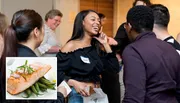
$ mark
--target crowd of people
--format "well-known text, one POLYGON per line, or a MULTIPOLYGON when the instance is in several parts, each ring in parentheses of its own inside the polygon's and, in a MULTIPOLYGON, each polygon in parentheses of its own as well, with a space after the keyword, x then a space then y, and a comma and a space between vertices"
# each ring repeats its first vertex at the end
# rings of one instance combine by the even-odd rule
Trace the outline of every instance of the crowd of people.
POLYGON ((168 31, 168 26, 170 19, 170 13, 167 7, 161 4, 153 4, 148 0, 135 0, 132 6, 129 10, 126 16, 126 21, 120 25, 114 38, 108 36, 103 31, 103 26, 106 20, 108 20, 104 14, 91 10, 85 10, 81 11, 76 15, 72 32, 72 35, 65 45, 61 45, 55 33, 56 28, 60 25, 63 15, 60 11, 55 9, 51 10, 46 14, 44 23, 41 16, 35 10, 27 9, 17 11, 13 16, 10 25, 7 21, 7 18, 4 14, 0 13, 0 72, 0 103, 67 103, 84 103, 84 98, 92 96, 96 91, 88 91, 87 88, 97 88, 103 91, 107 96, 106 100, 110 103, 180 103, 180 43, 180 34, 177 35, 177 39, 172 36, 168 31), (6 66, 6 57, 57 57, 57 100, 6 100, 6 88, 5 78, 6 66), (119 79, 119 73, 123 65, 123 81, 125 88, 124 94, 121 94, 119 79), (67 94, 66 88, 60 85, 62 81, 65 81, 71 89, 70 94, 67 94))

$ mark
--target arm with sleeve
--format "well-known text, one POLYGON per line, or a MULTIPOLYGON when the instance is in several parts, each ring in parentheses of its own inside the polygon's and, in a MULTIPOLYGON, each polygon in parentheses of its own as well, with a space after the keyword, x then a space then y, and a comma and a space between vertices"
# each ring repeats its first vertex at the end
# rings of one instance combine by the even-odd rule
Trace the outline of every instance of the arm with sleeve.
POLYGON ((101 59, 105 68, 108 69, 109 72, 118 73, 119 73, 119 69, 120 71, 119 66, 119 65, 118 61, 116 57, 116 55, 113 51, 112 53, 103 53, 103 57, 102 55, 101 59))
MULTIPOLYGON (((176 71, 176 79, 177 77, 176 82, 177 82, 176 87, 176 96, 178 103, 180 103, 180 73, 179 75, 180 71, 180 68, 176 71)), ((179 62, 179 67, 180 67, 180 63, 179 62)))
POLYGON ((60 53, 60 52, 56 55, 57 59, 57 76, 58 80, 57 81, 57 85, 59 85, 63 80, 67 81, 71 78, 70 77, 65 75, 65 71, 68 71, 70 69, 71 59, 68 54, 64 53, 60 53))
POLYGON ((45 32, 43 41, 39 47, 38 46, 38 51, 39 51, 41 55, 48 51, 51 47, 50 43, 49 45, 48 42, 48 38, 50 38, 49 34, 48 33, 50 32, 45 32))
POLYGON ((144 64, 142 59, 138 53, 132 47, 128 46, 124 51, 123 53, 124 69, 124 76, 125 92, 125 96, 123 102, 124 103, 144 103, 146 91, 146 72, 144 64))

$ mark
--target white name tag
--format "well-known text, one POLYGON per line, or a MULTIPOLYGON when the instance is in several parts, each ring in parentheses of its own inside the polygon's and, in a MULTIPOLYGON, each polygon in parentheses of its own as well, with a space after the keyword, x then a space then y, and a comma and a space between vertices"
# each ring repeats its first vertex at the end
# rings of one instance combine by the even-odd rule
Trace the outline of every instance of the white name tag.
POLYGON ((81 56, 80 55, 81 60, 85 63, 90 64, 90 62, 89 58, 81 56))

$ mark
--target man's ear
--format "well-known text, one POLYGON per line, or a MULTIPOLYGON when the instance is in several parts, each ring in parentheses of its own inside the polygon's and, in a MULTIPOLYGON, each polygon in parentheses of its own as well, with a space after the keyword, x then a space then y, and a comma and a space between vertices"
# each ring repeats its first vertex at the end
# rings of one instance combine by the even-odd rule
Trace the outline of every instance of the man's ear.
POLYGON ((37 27, 33 29, 34 35, 37 39, 38 38, 40 34, 40 32, 38 28, 37 27))
POLYGON ((129 28, 132 29, 132 27, 130 23, 128 23, 129 28))

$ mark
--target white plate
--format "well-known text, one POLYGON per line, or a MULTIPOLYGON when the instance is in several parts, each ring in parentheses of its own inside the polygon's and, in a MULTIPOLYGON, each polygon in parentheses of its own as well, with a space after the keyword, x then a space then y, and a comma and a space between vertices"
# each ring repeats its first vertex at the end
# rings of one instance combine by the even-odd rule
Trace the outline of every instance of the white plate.
MULTIPOLYGON (((39 62, 44 64, 48 64, 52 66, 52 67, 45 75, 46 78, 52 81, 52 80, 56 80, 57 82, 57 58, 55 57, 6 57, 6 82, 7 84, 7 79, 10 75, 11 71, 9 70, 16 70, 17 67, 22 65, 24 64, 26 60, 28 60, 28 64, 34 63, 35 62, 39 62)), ((21 99, 26 100, 33 99, 37 100, 38 99, 44 99, 48 100, 49 99, 53 100, 57 99, 57 83, 56 85, 56 90, 53 90, 49 89, 45 92, 41 92, 39 93, 43 95, 39 95, 37 96, 34 94, 28 98, 24 98, 23 96, 26 96, 25 93, 21 93, 16 95, 12 95, 7 92, 7 86, 6 89, 6 99, 14 99, 12 100, 17 99, 21 99)))

